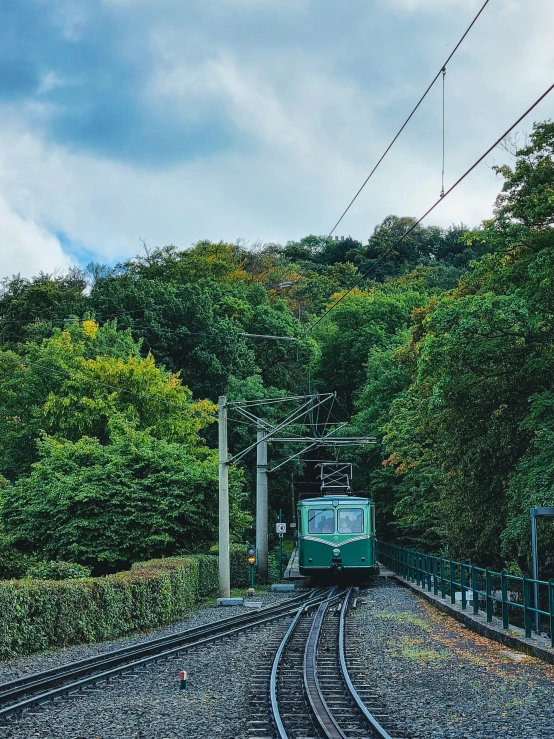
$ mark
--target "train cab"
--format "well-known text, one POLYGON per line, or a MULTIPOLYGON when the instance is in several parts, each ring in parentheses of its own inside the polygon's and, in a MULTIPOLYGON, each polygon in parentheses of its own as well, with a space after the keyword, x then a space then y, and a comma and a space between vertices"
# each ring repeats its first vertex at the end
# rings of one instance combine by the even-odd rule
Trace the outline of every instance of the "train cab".
POLYGON ((375 507, 372 499, 350 495, 326 495, 319 497, 300 500, 297 507, 299 572, 303 576, 317 577, 322 578, 326 575, 362 580, 377 576, 379 572, 376 556, 375 523, 375 507))

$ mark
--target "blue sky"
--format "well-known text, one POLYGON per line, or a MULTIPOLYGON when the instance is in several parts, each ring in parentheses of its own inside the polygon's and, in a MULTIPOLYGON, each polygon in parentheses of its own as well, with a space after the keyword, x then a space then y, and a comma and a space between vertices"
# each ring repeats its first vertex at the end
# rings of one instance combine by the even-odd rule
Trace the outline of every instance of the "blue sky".
MULTIPOLYGON (((136 253, 143 238, 151 245, 189 245, 202 238, 280 242, 329 229, 476 12, 482 0, 178 0, 2 0, 0 14, 0 274, 30 274, 94 260, 111 263, 136 253)), ((554 20, 552 0, 493 0, 448 68, 446 83, 447 129, 446 185, 452 182, 551 83, 554 76, 554 49, 550 33, 554 20)), ((387 214, 420 215, 440 192, 440 91, 437 86, 338 232, 365 239, 387 214)), ((499 149, 433 216, 431 222, 476 224, 489 215, 500 185, 490 166, 509 157, 499 149)), ((554 97, 537 109, 536 119, 552 118, 554 97)), ((521 128, 529 130, 533 117, 521 128)))

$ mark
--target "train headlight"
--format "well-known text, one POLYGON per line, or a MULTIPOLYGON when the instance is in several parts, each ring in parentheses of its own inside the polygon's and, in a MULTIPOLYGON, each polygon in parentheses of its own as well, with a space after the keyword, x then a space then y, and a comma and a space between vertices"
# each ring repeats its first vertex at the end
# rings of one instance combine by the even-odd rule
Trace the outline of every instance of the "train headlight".
POLYGON ((340 554, 340 549, 336 548, 334 549, 333 550, 333 555, 334 557, 338 557, 340 554))

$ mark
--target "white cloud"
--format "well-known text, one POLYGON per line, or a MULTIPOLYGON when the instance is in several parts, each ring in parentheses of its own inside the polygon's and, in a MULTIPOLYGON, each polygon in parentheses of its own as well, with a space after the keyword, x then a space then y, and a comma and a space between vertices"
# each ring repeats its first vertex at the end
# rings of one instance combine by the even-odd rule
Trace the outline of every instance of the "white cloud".
POLYGON ((0 275, 6 276, 18 273, 28 277, 38 274, 40 271, 51 272, 57 269, 64 270, 71 264, 70 258, 64 253, 60 241, 50 234, 46 230, 30 219, 24 218, 9 207, 4 199, 0 197, 0 275))
MULTIPOLYGON (((231 39, 202 48, 202 33, 196 28, 153 26, 148 41, 155 63, 143 92, 144 102, 184 122, 209 118, 225 121, 237 133, 237 144, 226 151, 154 171, 75 151, 48 141, 26 123, 25 111, 0 123, 0 220, 14 244, 28 243, 32 258, 21 257, 21 248, 12 249, 0 263, 0 274, 17 271, 22 263, 29 265, 27 273, 69 263, 53 233, 63 233, 102 260, 115 261, 136 253, 142 236, 151 245, 174 243, 184 247, 201 238, 282 241, 329 230, 361 183, 446 55, 444 34, 457 41, 467 20, 461 18, 458 30, 451 21, 453 3, 471 17, 473 2, 449 3, 426 36, 412 37, 391 51, 384 38, 379 68, 366 65, 341 66, 361 49, 337 33, 337 44, 322 50, 278 43, 253 55, 231 39), (189 29, 195 43, 187 43, 189 29)), ((510 0, 491 13, 487 10, 447 70, 447 143, 446 184, 447 188, 549 84, 554 63, 554 48, 548 40, 554 16, 551 0, 533 0, 536 12, 510 0)), ((419 216, 434 202, 440 191, 440 88, 433 91, 337 232, 364 239, 387 214, 419 216)), ((445 225, 462 221, 472 226, 489 216, 500 185, 489 165, 507 159, 501 151, 487 159, 453 195, 439 205, 427 222, 445 225)), ((533 120, 552 117, 554 98, 545 102, 520 128, 529 130, 533 120)), ((396 7, 431 8, 435 0, 395 0, 396 7)))
POLYGON ((68 83, 54 71, 50 71, 44 75, 41 81, 40 86, 38 90, 39 94, 44 94, 50 92, 55 89, 64 86, 68 83))

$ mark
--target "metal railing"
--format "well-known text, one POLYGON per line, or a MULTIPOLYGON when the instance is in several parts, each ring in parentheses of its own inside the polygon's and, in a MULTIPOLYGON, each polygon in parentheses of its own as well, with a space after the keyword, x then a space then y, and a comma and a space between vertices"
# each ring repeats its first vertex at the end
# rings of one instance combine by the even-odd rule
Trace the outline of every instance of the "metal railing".
POLYGON ((504 629, 509 630, 511 626, 523 627, 526 638, 531 638, 533 621, 535 621, 535 631, 538 635, 542 631, 549 635, 552 647, 554 647, 554 580, 544 581, 510 575, 504 571, 498 572, 466 562, 461 562, 415 551, 384 542, 377 542, 379 561, 405 580, 415 584, 444 599, 449 598, 452 604, 459 602, 464 611, 470 606, 476 616, 482 610, 486 615, 487 622, 492 622, 494 616, 500 617, 504 629))

